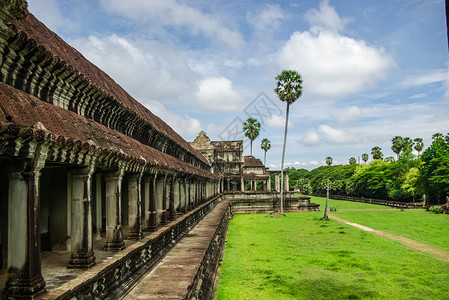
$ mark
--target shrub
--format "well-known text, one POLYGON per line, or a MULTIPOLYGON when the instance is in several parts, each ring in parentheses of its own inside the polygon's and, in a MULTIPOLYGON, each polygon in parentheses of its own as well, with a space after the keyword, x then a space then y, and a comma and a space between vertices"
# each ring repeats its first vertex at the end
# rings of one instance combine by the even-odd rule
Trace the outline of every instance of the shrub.
POLYGON ((430 213, 431 212, 434 212, 436 214, 442 213, 443 210, 442 207, 438 206, 433 206, 429 208, 430 213))

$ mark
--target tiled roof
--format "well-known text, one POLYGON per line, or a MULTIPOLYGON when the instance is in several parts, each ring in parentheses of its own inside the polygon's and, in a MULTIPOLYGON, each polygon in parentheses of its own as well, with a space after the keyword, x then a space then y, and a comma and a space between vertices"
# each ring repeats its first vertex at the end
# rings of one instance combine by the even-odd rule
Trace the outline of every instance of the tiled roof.
MULTIPOLYGON (((32 39, 36 44, 37 48, 42 48, 49 52, 74 70, 80 74, 92 84, 110 96, 121 105, 135 113, 138 117, 142 119, 168 138, 172 140, 186 151, 190 153, 206 164, 208 163, 201 153, 196 150, 168 125, 132 97, 111 78, 104 72, 90 62, 80 53, 68 44, 34 17, 30 12, 27 17, 9 22, 9 27, 19 34, 24 33, 28 39, 32 39)), ((103 125, 98 127, 106 129, 103 125)), ((115 135, 120 135, 116 131, 115 135)))

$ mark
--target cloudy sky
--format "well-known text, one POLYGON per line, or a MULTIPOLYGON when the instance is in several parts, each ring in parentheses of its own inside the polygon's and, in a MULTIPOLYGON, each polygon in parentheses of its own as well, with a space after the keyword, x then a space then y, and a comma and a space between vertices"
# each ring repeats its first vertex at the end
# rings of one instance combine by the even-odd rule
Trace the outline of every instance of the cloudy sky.
MULTIPOLYGON (((280 102, 274 93, 275 77, 284 69, 296 69, 303 77, 303 96, 292 105, 290 111, 286 157, 286 166, 310 169, 324 164, 325 158, 330 155, 336 164, 347 164, 350 157, 359 158, 364 152, 369 154, 374 146, 380 146, 385 156, 393 156, 391 140, 395 135, 423 138, 427 148, 434 132, 449 133, 448 45, 443 0, 298 0, 294 1, 200 0, 79 0, 73 1, 51 0, 29 0, 29 10, 51 29, 107 73, 136 99, 169 124, 188 141, 192 141, 203 128, 212 140, 244 139, 241 123, 251 116, 263 123, 261 133, 253 144, 253 154, 263 160, 263 152, 260 148, 261 138, 269 138, 272 147, 267 154, 267 166, 279 170, 285 120, 285 104, 280 102)), ((245 154, 249 154, 249 141, 245 139, 245 154)))

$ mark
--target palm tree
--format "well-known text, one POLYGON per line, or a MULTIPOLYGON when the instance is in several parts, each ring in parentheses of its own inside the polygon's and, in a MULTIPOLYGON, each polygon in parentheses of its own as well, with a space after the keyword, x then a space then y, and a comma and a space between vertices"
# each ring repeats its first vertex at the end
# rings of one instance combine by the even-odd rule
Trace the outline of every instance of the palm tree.
POLYGON ((258 119, 252 118, 248 118, 243 124, 243 130, 245 134, 245 136, 249 138, 250 140, 250 154, 252 157, 252 144, 253 140, 257 138, 259 134, 261 125, 259 121, 256 120, 258 119))
POLYGON ((404 152, 407 151, 411 152, 413 148, 413 145, 414 143, 412 139, 408 137, 405 137, 403 140, 403 150, 404 152))
POLYGON ((329 166, 332 164, 333 160, 331 157, 327 157, 326 160, 326 164, 329 166))
POLYGON ((349 160, 349 164, 352 164, 350 165, 355 164, 357 163, 355 162, 357 162, 355 157, 351 157, 349 160))
POLYGON ((432 135, 432 139, 434 139, 434 142, 438 142, 437 143, 443 138, 443 134, 439 133, 436 133, 432 135))
POLYGON ((368 154, 364 153, 363 155, 362 153, 362 159, 365 163, 366 165, 366 163, 369 158, 368 154))
POLYGON ((415 138, 414 140, 415 144, 414 148, 418 153, 418 157, 420 156, 420 152, 423 148, 424 147, 423 140, 422 138, 415 138))
POLYGON ((382 159, 383 155, 382 151, 381 153, 381 148, 377 146, 375 146, 374 148, 373 146, 371 153, 373 157, 373 159, 382 159))
POLYGON ((403 148, 403 138, 400 136, 395 136, 392 140, 392 145, 391 149, 392 149, 394 153, 396 153, 398 159, 399 157, 399 155, 403 148))
POLYGON ((393 156, 388 156, 390 157, 387 157, 383 160, 386 162, 394 162, 395 160, 393 156))
POLYGON ((291 70, 283 70, 279 75, 275 77, 277 84, 274 90, 280 100, 287 103, 286 112, 286 116, 284 138, 282 157, 281 166, 281 199, 280 207, 281 215, 283 212, 283 172, 285 152, 287 135, 288 121, 289 110, 289 106, 297 100, 302 94, 302 81, 301 76, 298 72, 291 70))
POLYGON ((266 165, 266 155, 267 151, 271 149, 271 145, 269 140, 267 138, 263 138, 265 139, 262 139, 261 144, 261 149, 264 150, 265 154, 264 152, 264 165, 266 165))

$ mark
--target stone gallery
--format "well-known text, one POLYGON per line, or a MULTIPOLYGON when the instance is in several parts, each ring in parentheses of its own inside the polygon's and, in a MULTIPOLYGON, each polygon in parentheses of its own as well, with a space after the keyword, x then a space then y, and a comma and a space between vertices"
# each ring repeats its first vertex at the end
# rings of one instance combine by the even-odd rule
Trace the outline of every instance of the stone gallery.
POLYGON ((243 141, 211 141, 202 131, 192 143, 187 142, 169 126, 133 98, 106 74, 90 62, 27 11, 27 2, 23 0, 1 0, 0 13, 0 227, 0 289, 4 299, 18 297, 33 298, 46 291, 46 280, 42 274, 42 252, 67 253, 63 268, 88 269, 94 266, 99 252, 94 251, 94 241, 101 244, 101 252, 125 252, 127 240, 141 240, 146 234, 168 224, 173 224, 159 236, 125 254, 126 259, 115 262, 64 297, 69 298, 87 294, 94 298, 107 294, 106 290, 116 288, 144 266, 153 264, 190 228, 227 192, 271 194, 270 174, 261 161, 253 157, 243 156, 243 141), (181 222, 174 221, 188 214, 181 222))

